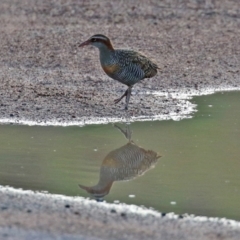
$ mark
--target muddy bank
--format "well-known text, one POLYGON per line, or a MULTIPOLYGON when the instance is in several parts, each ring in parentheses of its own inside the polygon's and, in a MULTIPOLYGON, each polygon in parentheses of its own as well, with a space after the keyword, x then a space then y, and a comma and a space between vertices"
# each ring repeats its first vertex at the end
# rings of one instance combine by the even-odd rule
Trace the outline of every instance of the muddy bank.
POLYGON ((147 118, 151 119, 157 116, 161 119, 175 117, 180 118, 191 112, 192 106, 180 97, 176 98, 171 96, 177 93, 191 94, 195 92, 202 93, 206 90, 230 89, 239 89, 240 85, 239 69, 240 61, 240 24, 239 1, 182 1, 181 5, 172 1, 128 1, 124 2, 114 1, 77 1, 73 0, 61 1, 34 1, 28 0, 22 1, 1 1, 0 68, 0 114, 1 122, 11 121, 16 122, 31 121, 35 123, 72 122, 78 123, 87 122, 89 118, 93 121, 97 118, 111 120, 112 118, 123 119, 134 117, 147 118), (125 86, 111 79, 104 74, 100 66, 98 56, 98 50, 90 47, 80 49, 76 46, 94 33, 103 33, 111 38, 115 47, 124 48, 130 48, 141 51, 151 58, 155 59, 161 69, 157 76, 151 79, 147 79, 135 85, 128 112, 124 111, 124 102, 114 106, 113 100, 119 97, 126 90, 125 86), (160 92, 160 96, 151 93, 160 92))

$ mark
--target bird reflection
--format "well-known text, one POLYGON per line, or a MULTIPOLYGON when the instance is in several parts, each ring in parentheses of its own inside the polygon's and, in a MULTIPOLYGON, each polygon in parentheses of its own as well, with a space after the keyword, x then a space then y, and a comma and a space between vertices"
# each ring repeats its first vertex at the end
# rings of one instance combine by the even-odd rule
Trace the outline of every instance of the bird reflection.
POLYGON ((157 161, 160 157, 157 153, 151 150, 146 150, 138 146, 131 140, 132 132, 129 125, 126 125, 126 129, 122 129, 119 125, 114 125, 114 127, 120 130, 128 140, 127 144, 121 147, 110 152, 104 159, 101 165, 100 171, 100 175, 98 183, 94 186, 89 187, 79 184, 79 187, 87 191, 91 195, 98 200, 102 200, 104 196, 108 194, 112 186, 114 181, 130 180, 142 175, 148 170, 154 167, 157 161))

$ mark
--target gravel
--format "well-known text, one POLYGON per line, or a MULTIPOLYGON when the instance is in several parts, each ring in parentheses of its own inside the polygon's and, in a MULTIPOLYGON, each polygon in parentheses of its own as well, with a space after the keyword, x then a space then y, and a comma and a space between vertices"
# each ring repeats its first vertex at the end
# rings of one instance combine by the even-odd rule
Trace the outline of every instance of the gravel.
POLYGON ((0 186, 0 196, 1 200, 0 207, 0 238, 15 240, 29 239, 33 240, 38 239, 57 239, 61 240, 76 239, 86 239, 90 240, 107 239, 125 240, 137 239, 141 240, 150 239, 156 239, 171 240, 173 239, 196 240, 214 239, 239 240, 240 232, 240 223, 232 220, 221 219, 215 218, 199 217, 187 214, 179 216, 172 213, 161 213, 151 210, 133 205, 117 204, 109 204, 92 200, 88 200, 80 197, 71 197, 28 191, 19 190, 8 187, 4 187, 0 186))

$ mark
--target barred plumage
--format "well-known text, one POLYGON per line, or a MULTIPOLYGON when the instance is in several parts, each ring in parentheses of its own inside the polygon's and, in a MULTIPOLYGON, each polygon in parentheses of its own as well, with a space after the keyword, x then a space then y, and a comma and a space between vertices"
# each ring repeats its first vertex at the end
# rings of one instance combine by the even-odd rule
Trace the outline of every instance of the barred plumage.
POLYGON ((106 69, 106 66, 117 66, 114 71, 109 72, 105 71, 107 75, 116 80, 128 86, 132 86, 136 83, 145 78, 150 78, 156 75, 158 67, 155 63, 151 61, 145 56, 144 55, 131 50, 126 50, 116 49, 114 52, 110 53, 110 54, 109 58, 101 57, 101 51, 100 54, 100 58, 101 64, 104 70, 106 69))
POLYGON ((80 46, 88 45, 89 44, 94 46, 98 48, 100 52, 100 62, 103 69, 106 74, 110 77, 128 86, 128 88, 124 94, 120 98, 115 100, 115 104, 119 102, 126 96, 126 102, 125 109, 128 109, 128 105, 133 85, 145 78, 150 78, 156 75, 159 68, 156 63, 155 63, 149 59, 141 53, 132 50, 120 49, 114 49, 111 43, 110 39, 105 36, 100 34, 94 35, 86 41, 81 44, 80 46))

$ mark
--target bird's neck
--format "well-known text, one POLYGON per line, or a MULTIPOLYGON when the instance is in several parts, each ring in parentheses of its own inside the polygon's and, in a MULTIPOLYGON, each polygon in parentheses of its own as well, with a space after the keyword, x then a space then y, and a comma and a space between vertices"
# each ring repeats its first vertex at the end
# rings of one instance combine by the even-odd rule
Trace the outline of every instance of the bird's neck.
POLYGON ((101 62, 104 62, 110 59, 114 51, 114 49, 112 48, 108 48, 110 47, 104 45, 100 47, 99 50, 100 54, 100 58, 101 62))

